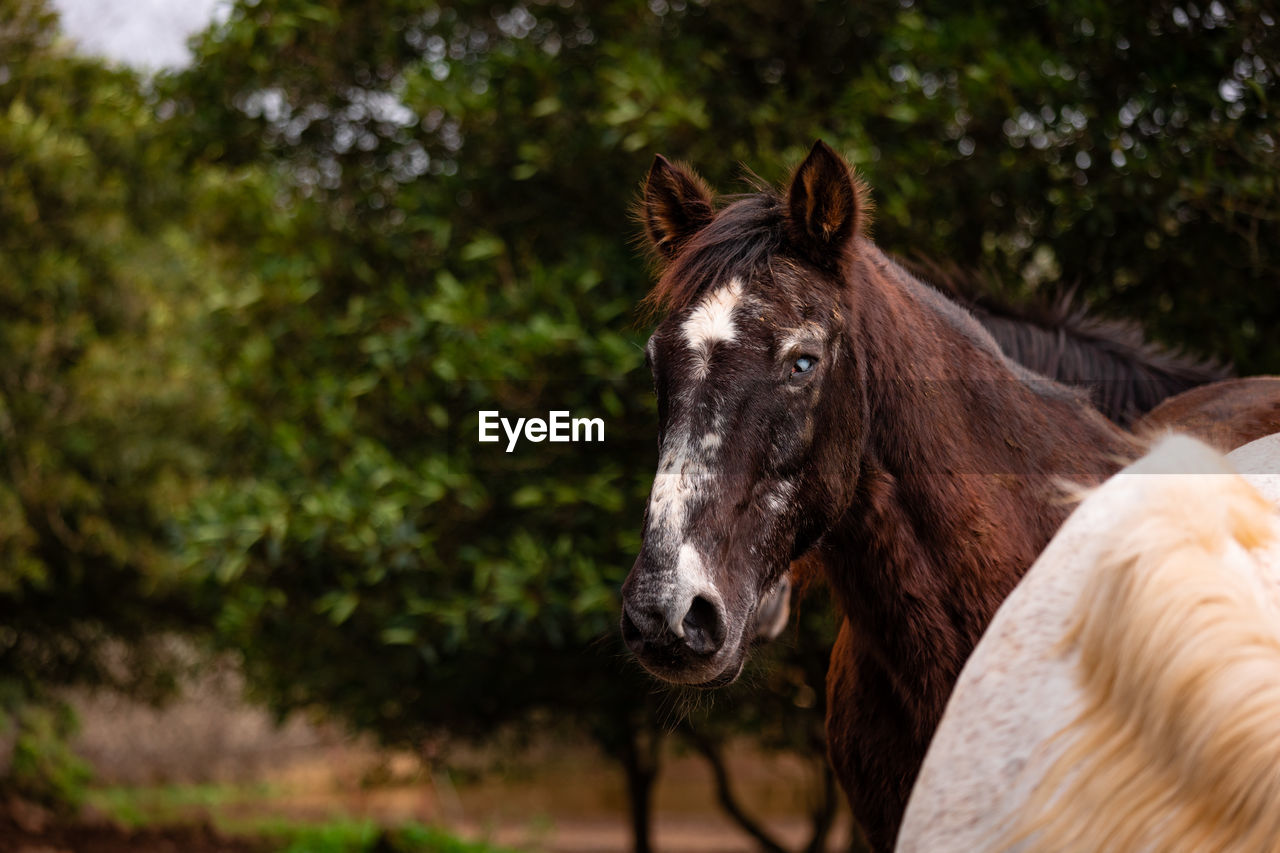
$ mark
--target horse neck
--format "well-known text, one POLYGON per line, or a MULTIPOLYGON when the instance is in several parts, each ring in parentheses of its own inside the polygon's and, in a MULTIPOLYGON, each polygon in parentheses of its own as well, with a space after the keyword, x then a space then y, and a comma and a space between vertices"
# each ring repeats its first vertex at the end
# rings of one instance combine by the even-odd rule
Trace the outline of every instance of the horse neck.
POLYGON ((1096 482, 1113 472, 1130 445, 1128 438, 1075 394, 1012 365, 971 318, 891 264, 869 245, 859 257, 846 365, 859 374, 847 378, 863 387, 861 420, 866 426, 855 495, 849 511, 823 541, 822 556, 834 591, 847 616, 884 667, 901 682, 900 690, 926 726, 936 722, 961 666, 997 608, 1058 527, 1067 512, 1058 492, 1060 481, 1096 482))

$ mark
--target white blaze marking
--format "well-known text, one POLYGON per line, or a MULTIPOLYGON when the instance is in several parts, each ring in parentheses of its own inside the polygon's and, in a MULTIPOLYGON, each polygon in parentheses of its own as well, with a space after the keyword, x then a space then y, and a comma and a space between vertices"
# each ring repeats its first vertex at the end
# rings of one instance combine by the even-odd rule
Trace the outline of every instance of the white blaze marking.
POLYGON ((685 504, 708 478, 708 469, 691 451, 687 435, 683 433, 668 435, 652 488, 649 509, 649 526, 651 531, 665 531, 675 533, 685 522, 685 504))
MULTIPOLYGON (((688 520, 690 502, 709 487, 711 476, 709 463, 721 446, 720 421, 717 416, 714 428, 700 436, 692 435, 686 423, 668 431, 650 496, 647 534, 671 543, 680 542, 673 574, 665 575, 666 589, 660 595, 661 609, 670 630, 678 637, 685 637, 683 621, 696 597, 701 596, 720 607, 721 599, 697 549, 681 535, 688 520)), ((693 310, 683 323, 682 330, 687 346, 694 352, 697 363, 694 373, 699 380, 707 375, 712 348, 716 343, 733 341, 737 337, 732 314, 742 298, 742 282, 736 278, 713 293, 693 310)), ((691 398, 693 389, 687 387, 679 393, 691 398)))
POLYGON ((700 555, 692 545, 685 543, 679 548, 675 576, 671 590, 664 600, 664 613, 669 629, 682 639, 685 635, 683 621, 690 608, 695 597, 701 595, 718 603, 718 595, 706 570, 700 555))
POLYGON ((680 532, 687 521, 687 503, 699 492, 704 490, 710 483, 711 475, 708 465, 722 444, 721 436, 713 430, 702 435, 696 448, 685 431, 669 434, 665 442, 657 473, 652 487, 649 508, 649 529, 651 533, 667 532, 673 537, 680 532))
POLYGON ((692 311, 681 327, 687 344, 699 357, 699 378, 705 378, 709 368, 709 361, 712 348, 716 342, 730 342, 736 339, 736 330, 733 320, 733 313, 741 299, 743 288, 741 280, 734 278, 729 284, 718 289, 692 311))
MULTIPOLYGON (((702 435, 695 446, 695 439, 685 430, 673 431, 667 436, 651 493, 649 508, 649 532, 670 534, 673 539, 686 522, 686 505, 693 496, 705 487, 710 477, 707 461, 720 445, 722 440, 717 429, 702 435)), ((695 373, 699 379, 706 377, 711 350, 715 343, 733 341, 737 335, 732 316, 742 297, 743 285, 740 279, 734 277, 727 285, 720 287, 695 308, 681 325, 687 346, 695 352, 698 364, 695 373)), ((692 394, 692 389, 686 387, 679 392, 687 397, 692 394)))

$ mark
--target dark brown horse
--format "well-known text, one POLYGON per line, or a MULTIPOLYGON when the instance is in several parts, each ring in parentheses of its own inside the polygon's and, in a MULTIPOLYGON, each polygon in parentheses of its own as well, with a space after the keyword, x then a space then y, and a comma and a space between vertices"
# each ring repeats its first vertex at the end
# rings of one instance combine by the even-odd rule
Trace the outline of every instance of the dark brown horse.
POLYGON ((910 787, 960 668, 995 610, 1060 524, 1067 508, 1055 498, 1060 480, 1100 481, 1136 450, 1136 441, 1100 415, 1084 397, 1009 360, 974 318, 890 260, 862 235, 867 194, 838 155, 819 142, 798 170, 785 197, 764 191, 738 198, 717 211, 706 185, 685 169, 657 159, 644 192, 647 231, 666 266, 650 300, 668 312, 646 347, 658 396, 661 456, 646 516, 642 550, 624 586, 623 637, 647 669, 670 682, 708 686, 729 683, 739 674, 757 619, 756 609, 797 557, 819 564, 845 616, 828 675, 828 735, 831 758, 857 817, 877 850, 891 849, 910 787))

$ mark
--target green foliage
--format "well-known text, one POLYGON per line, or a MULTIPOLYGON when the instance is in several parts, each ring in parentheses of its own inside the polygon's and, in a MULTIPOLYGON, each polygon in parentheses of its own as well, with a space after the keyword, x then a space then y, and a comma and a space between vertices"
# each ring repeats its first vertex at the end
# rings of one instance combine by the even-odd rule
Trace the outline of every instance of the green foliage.
POLYGON ((78 729, 78 720, 68 703, 55 700, 31 701, 29 697, 6 690, 0 704, 0 736, 12 738, 13 744, 8 773, 0 790, 57 808, 74 808, 83 803, 90 774, 87 764, 72 752, 68 743, 78 729))
MULTIPOLYGON (((1206 6, 1054 0, 977 10, 966 4, 863 3, 856 8, 814 0, 799 3, 522 5, 499 11, 486 4, 296 3, 244 7, 204 43, 193 104, 222 99, 228 110, 196 116, 217 150, 238 157, 264 152, 306 167, 301 177, 349 200, 350 210, 379 222, 423 208, 392 200, 424 197, 420 180, 451 185, 450 220, 463 229, 478 224, 554 258, 586 251, 595 236, 622 234, 625 205, 654 148, 692 161, 724 187, 745 163, 773 180, 820 135, 848 151, 875 187, 880 209, 878 237, 888 248, 988 267, 1015 283, 1061 278, 1121 312, 1142 317, 1169 339, 1228 354, 1249 372, 1274 367, 1280 357, 1251 314, 1276 310, 1274 296, 1249 293, 1275 277, 1277 143, 1272 101, 1277 86, 1277 19, 1255 0, 1206 6), (1214 286, 1197 276, 1201 269, 1215 269, 1214 286), (1239 293, 1228 309, 1214 295, 1239 293)), ((635 267, 619 257, 612 274, 635 267)))
POLYGON ((87 801, 114 821, 132 828, 181 824, 196 819, 207 820, 229 836, 263 839, 272 849, 297 853, 327 853, 331 851, 394 851, 398 853, 501 853, 501 849, 479 842, 467 842, 437 828, 412 822, 388 828, 372 820, 338 817, 320 823, 283 817, 245 817, 246 810, 270 814, 274 798, 283 792, 269 785, 206 784, 151 787, 98 788, 88 792, 87 801))
POLYGON ((8 698, 2 708, 17 732, 9 782, 44 799, 75 795, 85 773, 61 741, 71 723, 50 689, 70 685, 108 685, 155 697, 170 688, 174 646, 164 641, 166 631, 191 631, 207 621, 173 555, 174 508, 187 501, 208 461, 209 439, 200 430, 207 412, 218 404, 186 329, 198 306, 192 295, 209 279, 208 259, 185 224, 182 182, 155 177, 180 173, 178 152, 164 137, 136 77, 67 55, 53 40, 53 21, 35 2, 0 0, 0 223, 0 462, 0 681, 8 698))
POLYGON ((115 822, 133 828, 151 825, 166 825, 188 821, 194 816, 209 816, 220 826, 228 823, 227 813, 249 806, 262 806, 280 792, 277 788, 267 784, 220 784, 96 787, 87 794, 86 801, 94 809, 107 815, 115 822))
MULTIPOLYGON (((617 669, 612 657, 590 652, 588 642, 613 630, 622 555, 637 545, 633 530, 602 530, 584 507, 637 513, 642 490, 604 450, 584 459, 570 453, 506 456, 499 447, 475 445, 476 410, 494 407, 531 414, 564 405, 565 382, 527 375, 530 361, 567 376, 593 368, 571 387, 579 410, 622 416, 647 406, 642 395, 622 396, 613 378, 631 366, 635 349, 621 331, 581 340, 571 319, 593 277, 577 275, 580 289, 566 291, 559 276, 526 263, 521 287, 503 287, 498 279, 507 260, 502 244, 473 238, 459 248, 458 272, 417 262, 405 249, 403 269, 376 253, 410 237, 395 232, 352 245, 348 236, 301 214, 261 224, 241 280, 253 298, 232 297, 213 311, 210 358, 223 365, 224 379, 246 413, 229 424, 240 450, 220 482, 207 491, 186 526, 193 565, 207 573, 223 603, 220 634, 230 647, 246 650, 246 666, 261 691, 282 709, 317 701, 390 738, 411 742, 438 725, 484 731, 556 696, 565 685, 547 676, 557 657, 591 659, 595 668, 617 669), (363 267, 378 268, 376 288, 361 281, 363 267), (324 253, 296 252, 296 245, 328 246, 324 253)), ((625 314, 626 302, 596 305, 597 316, 625 314)))
POLYGON ((268 835, 284 836, 286 845, 279 848, 282 853, 381 853, 504 853, 505 849, 480 842, 465 841, 433 827, 409 824, 393 829, 385 829, 370 821, 339 821, 317 826, 279 827, 280 831, 267 831, 268 835))
POLYGON ((1272 101, 1277 89, 1277 25, 1261 3, 1210 4, 1203 9, 1164 3, 1049 2, 943 14, 905 9, 875 55, 876 71, 844 90, 832 113, 859 126, 835 132, 870 154, 867 172, 881 202, 878 236, 892 248, 920 250, 969 265, 985 265, 1030 287, 1060 278, 1116 313, 1131 315, 1168 340, 1230 357, 1247 373, 1278 368, 1280 352, 1257 321, 1280 310, 1272 283, 1280 272, 1274 238, 1280 225, 1275 202, 1280 166, 1272 101))
MULTIPOLYGON (((582 233, 571 245, 536 231, 552 222, 534 213, 547 199, 502 197, 507 173, 466 173, 408 140, 396 151, 315 149, 307 131, 281 161, 261 150, 236 167, 255 171, 264 160, 277 169, 232 187, 214 206, 238 215, 215 222, 208 237, 239 252, 238 288, 211 311, 210 361, 219 364, 236 408, 229 426, 238 450, 185 526, 192 566, 206 573, 222 601, 221 637, 241 651, 258 692, 282 710, 318 703, 391 740, 413 743, 436 728, 483 734, 536 708, 556 708, 599 724, 643 702, 649 688, 615 650, 616 592, 638 542, 636 525, 607 523, 606 517, 640 518, 649 473, 633 461, 652 446, 652 410, 631 310, 644 282, 624 237, 630 187, 616 191, 617 229, 582 233), (579 453, 544 445, 512 455, 474 440, 481 408, 530 417, 556 408, 609 419, 606 445, 579 453), (267 215, 262 201, 288 209, 289 216, 267 215)), ((242 59, 275 37, 258 20, 264 10, 245 8, 202 47, 200 70, 172 83, 171 95, 197 130, 219 119, 206 144, 222 152, 261 149, 237 104, 284 119, 254 91, 306 86, 317 102, 288 109, 313 114, 342 109, 331 101, 359 68, 322 61, 327 79, 242 59), (193 107, 210 89, 233 95, 225 114, 193 107), (281 80, 255 80, 251 92, 222 76, 279 72, 281 80)), ((379 6, 356 32, 323 16, 303 16, 313 51, 345 56, 350 42, 381 44, 376 34, 396 9, 379 6)), ((425 117, 439 91, 425 66, 406 67, 403 95, 425 117)), ((493 103, 468 87, 449 95, 478 110, 516 109, 517 101, 493 103)), ((408 137, 411 130, 392 115, 380 129, 408 137)), ((379 101, 366 91, 364 115, 379 101)))

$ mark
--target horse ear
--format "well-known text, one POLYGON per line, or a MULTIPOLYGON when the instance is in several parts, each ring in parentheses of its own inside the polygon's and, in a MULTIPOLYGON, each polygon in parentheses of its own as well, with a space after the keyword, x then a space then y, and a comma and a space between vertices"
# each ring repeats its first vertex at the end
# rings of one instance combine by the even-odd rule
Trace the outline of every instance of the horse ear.
POLYGON ((711 192, 703 180, 690 170, 670 162, 660 155, 656 155, 645 184, 643 195, 643 219, 646 232, 656 251, 665 259, 671 259, 690 238, 709 223, 713 216, 711 192))
POLYGON ((820 251, 843 248, 862 226, 864 190, 845 161, 825 142, 818 140, 796 172, 788 194, 788 204, 792 237, 803 246, 820 251))

